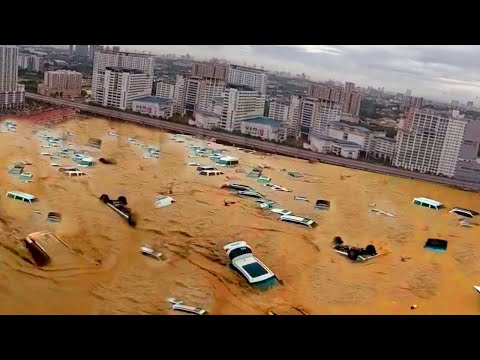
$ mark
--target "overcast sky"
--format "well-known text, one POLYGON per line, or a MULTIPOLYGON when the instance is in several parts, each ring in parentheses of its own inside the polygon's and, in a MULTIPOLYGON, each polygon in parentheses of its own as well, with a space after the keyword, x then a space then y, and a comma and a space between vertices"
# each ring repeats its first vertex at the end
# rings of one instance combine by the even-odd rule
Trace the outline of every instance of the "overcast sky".
POLYGON ((405 92, 407 88, 412 89, 412 95, 448 101, 455 99, 462 101, 473 100, 478 106, 480 91, 480 46, 454 45, 390 45, 386 46, 372 45, 121 45, 122 50, 141 50, 150 51, 154 54, 174 53, 181 55, 189 54, 195 57, 209 58, 214 57, 226 59, 234 63, 262 66, 270 70, 309 74, 312 80, 324 80, 351 81, 360 86, 384 87, 388 91, 405 92))

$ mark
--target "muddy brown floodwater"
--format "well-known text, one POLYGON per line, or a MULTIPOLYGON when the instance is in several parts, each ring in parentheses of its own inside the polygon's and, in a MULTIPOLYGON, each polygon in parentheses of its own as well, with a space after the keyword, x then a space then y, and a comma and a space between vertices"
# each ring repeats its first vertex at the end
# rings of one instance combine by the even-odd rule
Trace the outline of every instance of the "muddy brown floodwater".
MULTIPOLYGON (((0 312, 7 314, 174 314, 164 298, 176 296, 188 304, 203 307, 213 314, 265 314, 270 310, 298 307, 311 314, 480 314, 480 297, 471 286, 480 284, 480 227, 462 228, 448 209, 455 206, 480 210, 479 195, 442 186, 277 156, 246 154, 228 146, 230 154, 240 158, 241 167, 248 169, 258 164, 270 166, 263 173, 272 177, 272 182, 293 189, 291 193, 272 191, 233 169, 226 169, 223 177, 201 177, 187 161, 211 164, 208 158, 188 159, 186 144, 172 141, 170 135, 154 129, 101 119, 74 119, 49 129, 50 133, 59 135, 76 134, 68 142, 79 148, 87 149, 94 158, 114 158, 118 165, 95 164, 84 178, 68 178, 50 165, 51 160, 39 153, 52 149, 42 149, 38 134, 44 129, 19 120, 17 133, 0 133, 0 191, 19 190, 38 196, 39 202, 30 205, 1 196, 0 205, 0 312), (285 284, 265 292, 254 290, 231 268, 222 246, 237 239, 247 240, 255 253, 285 284), (281 222, 256 206, 252 200, 236 197, 219 187, 228 177, 255 188, 284 208, 313 218, 320 226, 312 230, 281 222), (71 246, 74 254, 55 249, 51 256, 56 266, 37 268, 23 258, 20 240, 31 232, 51 231, 71 246), (354 263, 330 250, 331 239, 338 234, 347 244, 365 246, 372 242, 383 255, 365 263, 354 263), (103 192, 111 197, 126 196, 130 207, 139 214, 137 228, 133 228, 98 199, 103 192), (9 164, 28 159, 33 164, 24 169, 34 174, 32 183, 25 183, 6 172, 9 164), (158 159, 144 159, 142 147, 127 142, 127 137, 135 137, 149 145, 159 146, 162 152, 158 159), (411 200, 419 195, 444 202, 447 209, 435 211, 413 205, 411 200), (428 237, 447 239, 449 243, 446 253, 427 252, 422 248, 428 237), (158 261, 141 255, 138 248, 143 244, 148 244, 163 252, 169 260, 158 261), (168 207, 155 208, 153 201, 158 194, 170 194, 177 201, 168 207), (315 199, 331 200, 331 210, 322 212, 313 209, 315 199), (63 218, 61 223, 46 223, 46 216, 49 211, 61 212, 63 218), (397 216, 391 218, 369 212, 370 203, 397 216), (91 137, 103 140, 101 150, 88 147, 87 142, 91 137), (291 178, 283 169, 304 173, 304 178, 291 178), (311 202, 294 201, 293 195, 307 196, 311 202), (224 200, 237 201, 232 206, 224 206, 224 200), (108 136, 108 130, 115 131, 120 137, 108 136)), ((60 159, 61 165, 74 165, 71 159, 60 159)))

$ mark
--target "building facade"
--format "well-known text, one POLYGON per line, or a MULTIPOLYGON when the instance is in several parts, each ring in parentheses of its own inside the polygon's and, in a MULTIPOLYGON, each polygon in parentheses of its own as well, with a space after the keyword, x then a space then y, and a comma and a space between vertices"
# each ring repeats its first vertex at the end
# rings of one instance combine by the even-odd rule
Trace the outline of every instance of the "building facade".
POLYGON ((149 97, 140 98, 132 101, 132 111, 158 118, 168 119, 173 116, 173 101, 170 99, 148 96, 149 97))
POLYGON ((241 133, 267 140, 281 142, 285 140, 287 136, 287 124, 283 122, 266 117, 258 117, 250 119, 241 121, 241 133))
POLYGON ((328 136, 334 139, 352 142, 358 144, 361 150, 367 153, 369 152, 373 136, 372 131, 368 129, 363 127, 345 123, 341 122, 330 122, 328 132, 328 136))
POLYGON ((405 96, 403 102, 403 106, 405 109, 412 108, 415 110, 417 109, 421 109, 423 107, 424 103, 424 99, 421 97, 405 96))
POLYGON ((385 134, 381 135, 374 134, 370 146, 370 155, 377 159, 383 159, 390 164, 393 160, 395 151, 396 140, 385 136, 385 134))
POLYGON ((236 65, 230 65, 228 72, 228 83, 232 84, 248 86, 249 87, 264 94, 266 93, 267 83, 267 73, 263 70, 252 68, 236 65))
POLYGON ((361 92, 355 90, 355 83, 347 82, 343 88, 329 84, 310 84, 308 91, 308 96, 311 97, 336 102, 341 104, 342 114, 356 117, 359 115, 362 96, 361 92))
POLYGON ((18 48, 13 45, 0 45, 0 112, 9 109, 22 107, 25 100, 25 95, 24 86, 18 84, 18 48))
POLYGON ((297 137, 299 133, 299 126, 301 107, 301 103, 302 97, 298 95, 291 95, 290 100, 288 118, 288 126, 287 135, 291 137, 297 137))
POLYGON ((19 54, 18 57, 18 67, 23 70, 27 70, 37 72, 42 72, 44 69, 44 59, 45 58, 34 55, 19 54))
POLYGON ((167 83, 169 82, 160 81, 156 83, 156 96, 161 98, 168 99, 174 99, 175 91, 175 84, 167 83))
POLYGON ((216 79, 226 81, 228 80, 228 65, 221 64, 205 63, 196 63, 192 65, 191 76, 196 76, 216 79))
POLYGON ((254 118, 263 117, 265 106, 265 94, 250 89, 245 87, 231 85, 225 89, 223 96, 223 105, 220 124, 220 128, 229 131, 241 131, 241 125, 242 121, 254 118))
POLYGON ((179 114, 183 115, 185 111, 185 101, 186 85, 188 77, 184 74, 178 74, 176 77, 175 85, 174 90, 174 114, 179 114))
POLYGON ((39 84, 38 91, 39 94, 49 96, 55 95, 59 95, 63 97, 73 97, 81 95, 82 85, 82 74, 78 72, 74 71, 64 70, 59 70, 55 71, 48 71, 44 73, 44 84, 39 84))
POLYGON ((461 147, 455 177, 460 180, 475 182, 480 182, 480 160, 479 156, 480 154, 480 120, 470 120, 466 125, 464 137, 461 147))
POLYGON ((152 91, 154 68, 154 59, 151 55, 106 51, 97 51, 94 55, 94 59, 92 81, 92 92, 91 101, 107 106, 117 107, 120 109, 131 109, 132 101, 142 97, 150 96, 152 91))
POLYGON ((310 137, 310 144, 304 144, 304 147, 316 152, 327 154, 333 154, 347 158, 357 159, 361 148, 360 145, 353 142, 331 138, 330 136, 324 135, 319 135, 315 134, 310 137))
POLYGON ((273 119, 276 120, 284 122, 288 122, 288 117, 290 110, 290 104, 282 101, 272 100, 269 104, 269 110, 268 117, 273 119))
POLYGON ((415 111, 412 116, 412 120, 407 122, 401 121, 397 134, 396 141, 396 145, 393 165, 399 167, 414 171, 452 177, 455 175, 457 165, 464 136, 467 121, 461 118, 424 111, 415 111))
POLYGON ((103 50, 103 46, 99 45, 89 45, 89 58, 92 62, 94 60, 94 56, 97 51, 99 51, 103 50))
POLYGON ((300 104, 299 133, 298 131, 298 136, 308 139, 312 134, 321 135, 328 135, 328 125, 332 122, 338 122, 342 113, 342 103, 324 99, 308 97, 302 97, 300 104))

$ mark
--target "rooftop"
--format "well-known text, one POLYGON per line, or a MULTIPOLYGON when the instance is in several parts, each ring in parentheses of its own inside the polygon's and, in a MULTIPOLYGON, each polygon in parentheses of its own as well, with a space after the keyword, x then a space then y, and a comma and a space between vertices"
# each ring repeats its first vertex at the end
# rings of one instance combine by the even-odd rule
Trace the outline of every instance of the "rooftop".
POLYGON ((197 110, 194 112, 197 113, 208 116, 219 117, 220 119, 221 115, 222 114, 218 114, 214 112, 209 111, 197 110))
POLYGON ((143 74, 145 73, 139 70, 133 69, 128 69, 120 67, 106 67, 106 70, 108 70, 116 72, 120 72, 136 74, 143 74))
POLYGON ((375 139, 385 140, 391 142, 395 142, 395 139, 394 138, 390 138, 385 136, 374 136, 375 139))
POLYGON ((227 86, 227 88, 231 88, 236 89, 240 91, 255 91, 254 89, 250 87, 245 85, 231 84, 229 83, 227 86))
POLYGON ((343 126, 351 128, 356 129, 365 133, 369 133, 373 132, 371 130, 361 126, 352 125, 348 123, 337 121, 339 122, 336 121, 332 122, 331 121, 330 125, 339 126, 343 126))
POLYGON ((344 140, 336 139, 326 135, 315 134, 310 136, 313 137, 317 139, 326 141, 330 141, 337 144, 342 145, 346 145, 360 148, 362 147, 358 144, 354 142, 344 140))
POLYGON ((267 117, 257 117, 255 118, 250 119, 246 120, 243 120, 243 122, 248 123, 258 124, 267 125, 274 127, 280 127, 283 123, 283 122, 267 117))
POLYGON ((161 105, 168 105, 172 100, 164 98, 151 96, 147 96, 142 98, 136 99, 133 101, 142 102, 155 103, 161 105))
POLYGON ((230 67, 232 69, 236 69, 241 70, 258 73, 266 73, 266 71, 261 69, 249 67, 238 65, 231 64, 230 67))

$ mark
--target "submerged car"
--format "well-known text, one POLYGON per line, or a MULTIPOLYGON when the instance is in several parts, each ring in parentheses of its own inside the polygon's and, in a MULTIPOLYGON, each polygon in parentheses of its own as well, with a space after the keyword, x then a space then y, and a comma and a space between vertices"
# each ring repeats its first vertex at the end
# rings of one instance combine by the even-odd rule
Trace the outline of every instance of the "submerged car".
POLYGON ((278 191, 290 192, 292 191, 288 189, 279 185, 274 184, 270 183, 266 183, 262 185, 266 187, 267 187, 273 190, 278 191))
POLYGON ((161 252, 156 250, 148 246, 144 245, 140 248, 142 254, 153 258, 157 260, 166 260, 166 256, 161 252))
POLYGON ((238 195, 250 197, 256 198, 258 199, 263 198, 263 195, 253 190, 241 190, 237 192, 238 195))
POLYGON ((317 227, 319 225, 313 220, 305 217, 290 215, 282 215, 280 218, 281 221, 288 222, 299 225, 305 226, 312 229, 317 227))
POLYGON ((172 309, 175 310, 194 314, 199 315, 205 315, 209 313, 204 309, 199 307, 198 307, 186 305, 182 302, 184 301, 174 298, 168 298, 167 301, 172 304, 172 309))
POLYGON ((471 210, 468 209, 455 207, 449 211, 451 213, 458 216, 471 219, 478 215, 478 212, 471 210))
POLYGON ((221 188, 228 188, 239 191, 253 191, 253 190, 250 186, 236 183, 229 183, 221 185, 221 188))
POLYGON ((24 241, 26 247, 29 251, 34 261, 37 266, 45 266, 49 264, 51 260, 51 258, 43 247, 29 236, 27 236, 24 241))
POLYGON ((379 255, 376 250, 375 245, 370 244, 363 248, 356 247, 344 244, 343 240, 338 235, 333 239, 332 250, 342 255, 347 256, 350 260, 355 261, 359 260, 364 261, 371 259, 379 255))
POLYGON ((292 215, 292 212, 284 209, 276 208, 272 208, 269 210, 273 213, 281 215, 292 215))
POLYGON ((104 194, 100 195, 100 200, 127 220, 129 225, 135 227, 136 225, 136 221, 133 215, 133 211, 127 207, 127 200, 125 196, 119 196, 117 200, 110 199, 108 195, 104 194))
POLYGON ((225 245, 223 248, 230 259, 232 268, 239 272, 251 285, 263 289, 267 289, 278 284, 279 283, 278 279, 272 271, 252 254, 251 247, 244 241, 238 241, 225 245))

